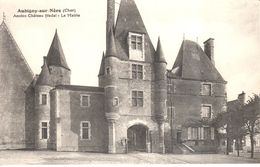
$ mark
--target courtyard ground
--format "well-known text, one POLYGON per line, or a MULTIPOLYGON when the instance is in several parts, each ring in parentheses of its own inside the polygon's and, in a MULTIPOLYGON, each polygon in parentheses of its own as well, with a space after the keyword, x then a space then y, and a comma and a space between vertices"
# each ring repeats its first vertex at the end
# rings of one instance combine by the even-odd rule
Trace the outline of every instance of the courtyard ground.
POLYGON ((250 159, 248 154, 244 154, 240 157, 238 157, 234 154, 229 155, 217 154, 198 154, 182 155, 164 154, 166 155, 158 154, 137 153, 121 154, 113 154, 115 155, 108 154, 94 153, 72 152, 65 152, 43 151, 35 151, 13 150, 7 150, 3 151, 0 151, 0 165, 10 165, 17 164, 15 165, 38 164, 43 165, 54 164, 91 164, 135 164, 185 164, 187 163, 196 164, 207 163, 205 164, 228 163, 260 163, 260 153, 256 154, 256 159, 250 159))

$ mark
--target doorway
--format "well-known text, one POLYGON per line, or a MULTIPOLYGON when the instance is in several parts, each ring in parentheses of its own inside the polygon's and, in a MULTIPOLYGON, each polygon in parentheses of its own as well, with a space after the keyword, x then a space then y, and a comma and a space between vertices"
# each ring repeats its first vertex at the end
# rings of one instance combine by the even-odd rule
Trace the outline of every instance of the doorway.
POLYGON ((181 138, 181 133, 183 132, 179 131, 177 133, 177 143, 180 144, 182 143, 181 138))
POLYGON ((135 151, 146 152, 147 150, 146 146, 147 148, 148 134, 148 128, 146 126, 142 125, 135 125, 128 128, 127 132, 128 144, 127 142, 128 150, 128 151, 132 152, 135 151))

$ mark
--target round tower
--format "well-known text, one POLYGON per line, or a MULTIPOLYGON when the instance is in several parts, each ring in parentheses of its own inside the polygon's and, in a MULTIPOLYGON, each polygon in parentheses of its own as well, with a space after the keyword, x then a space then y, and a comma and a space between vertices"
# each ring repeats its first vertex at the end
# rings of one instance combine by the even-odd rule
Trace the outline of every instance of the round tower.
POLYGON ((50 93, 48 92, 54 88, 52 83, 51 82, 51 78, 49 70, 47 65, 46 58, 45 56, 44 58, 44 63, 42 67, 42 70, 36 82, 35 89, 35 102, 36 122, 36 133, 35 137, 36 137, 35 141, 36 149, 47 149, 47 147, 49 136, 49 131, 50 111, 50 93))
POLYGON ((164 128, 165 114, 167 109, 166 105, 167 97, 167 84, 166 71, 166 67, 167 63, 164 57, 164 56, 161 45, 160 39, 158 39, 157 50, 156 50, 154 66, 155 70, 155 94, 154 101, 155 111, 154 115, 156 120, 158 124, 159 140, 160 144, 159 145, 160 149, 159 147, 161 153, 165 153, 164 140, 164 128))
POLYGON ((51 100, 50 91, 55 88, 56 85, 70 85, 70 70, 67 64, 59 39, 58 35, 56 30, 51 46, 48 53, 47 57, 44 57, 44 61, 41 72, 36 82, 35 87, 35 110, 36 120, 35 145, 37 149, 43 149, 52 148, 52 143, 50 139, 51 138, 50 133, 50 115, 52 103, 53 100, 51 100))
POLYGON ((119 118, 119 100, 117 87, 118 83, 118 76, 119 68, 118 70, 119 59, 115 56, 117 55, 114 36, 113 29, 110 29, 109 38, 107 46, 106 55, 104 58, 104 70, 105 70, 103 78, 103 84, 105 91, 105 105, 104 107, 106 111, 106 117, 108 121, 108 152, 111 153, 116 153, 115 132, 115 126, 116 122, 119 118))

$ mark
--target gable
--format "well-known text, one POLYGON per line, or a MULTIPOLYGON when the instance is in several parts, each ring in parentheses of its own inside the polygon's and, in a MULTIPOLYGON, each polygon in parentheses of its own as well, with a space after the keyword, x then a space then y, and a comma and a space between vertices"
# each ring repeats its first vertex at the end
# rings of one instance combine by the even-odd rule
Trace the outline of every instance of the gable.
POLYGON ((141 16, 137 7, 134 1, 132 0, 121 0, 121 2, 117 18, 115 29, 115 41, 117 49, 117 52, 120 57, 120 59, 124 60, 128 60, 129 59, 128 38, 129 32, 144 34, 144 38, 145 44, 144 42, 145 52, 145 61, 150 62, 152 62, 154 58, 153 57, 155 53, 155 50, 148 34, 141 16))

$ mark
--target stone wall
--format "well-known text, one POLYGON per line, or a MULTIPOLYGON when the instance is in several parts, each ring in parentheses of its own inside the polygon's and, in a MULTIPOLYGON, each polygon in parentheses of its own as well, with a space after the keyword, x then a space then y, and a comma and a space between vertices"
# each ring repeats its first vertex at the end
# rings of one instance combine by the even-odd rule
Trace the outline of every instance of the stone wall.
POLYGON ((54 109, 55 114, 50 115, 55 115, 56 119, 52 119, 50 124, 53 125, 54 124, 52 121, 55 121, 55 126, 52 127, 51 134, 56 136, 51 136, 52 141, 56 140, 54 145, 57 151, 77 151, 100 152, 107 152, 107 123, 105 118, 104 107, 104 92, 79 91, 65 90, 61 90, 57 89, 53 92, 56 92, 55 98, 54 109), (82 140, 80 134, 81 131, 80 128, 81 121, 89 121, 91 125, 91 136, 90 140, 82 140), (86 95, 90 95, 90 107, 81 107, 80 103, 80 99, 82 94, 86 95))

